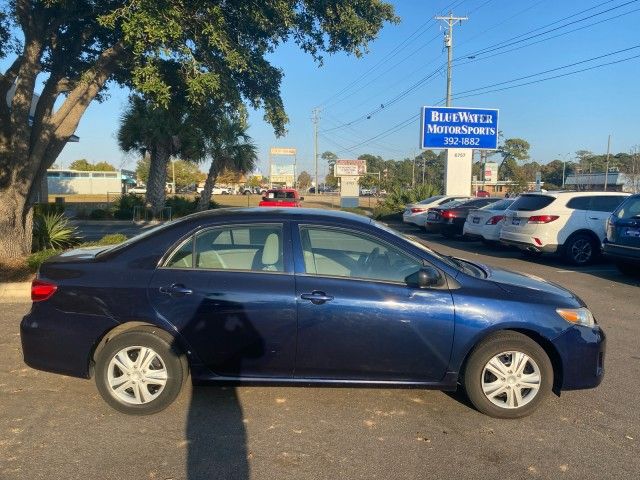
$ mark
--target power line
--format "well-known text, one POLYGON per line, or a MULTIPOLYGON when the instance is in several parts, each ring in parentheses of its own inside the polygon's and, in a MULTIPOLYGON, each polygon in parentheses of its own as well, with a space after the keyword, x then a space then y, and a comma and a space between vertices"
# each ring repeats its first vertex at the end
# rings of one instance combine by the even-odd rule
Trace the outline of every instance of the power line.
MULTIPOLYGON (((509 82, 501 82, 474 89, 468 90, 460 93, 464 93, 476 91, 480 89, 491 89, 485 91, 456 96, 458 99, 481 95, 539 83, 580 73, 600 68, 633 60, 633 59, 640 58, 640 54, 596 65, 578 70, 531 81, 523 83, 495 89, 490 88, 509 82)), ((420 114, 416 114, 402 121, 370 138, 349 147, 349 149, 357 148, 374 140, 388 136, 406 127, 413 121, 419 118, 420 114)), ((640 44, 639 45, 602 55, 554 69, 527 76, 528 78, 564 68, 606 57, 634 49, 640 48, 640 44)), ((442 104, 445 99, 441 99, 437 104, 442 104)), ((520 79, 515 79, 510 81, 512 82, 520 79)))
MULTIPOLYGON (((430 19, 423 23, 399 44, 386 54, 376 63, 340 90, 323 101, 318 105, 327 108, 337 103, 337 98, 348 91, 361 80, 384 63, 396 53, 402 50, 418 36, 425 31, 433 19, 430 19), (336 97, 336 101, 329 103, 328 102, 336 97)), ((444 9, 454 8, 462 4, 465 0, 457 0, 451 3, 444 9)))
POLYGON ((623 7, 635 3, 640 0, 631 0, 622 4, 596 13, 580 19, 575 20, 534 35, 530 35, 523 38, 519 38, 524 36, 576 16, 608 3, 609 3, 613 0, 609 0, 598 5, 551 23, 512 38, 464 55, 464 57, 475 56, 481 55, 485 53, 501 49, 535 38, 539 37, 566 27, 595 17, 623 7))
MULTIPOLYGON (((506 44, 496 49, 503 48, 518 43, 522 42, 559 29, 600 15, 633 3, 639 0, 632 0, 625 3, 594 14, 579 20, 573 21, 544 32, 524 38, 516 42, 508 43, 513 40, 556 24, 595 9, 612 2, 614 0, 610 0, 599 4, 537 28, 525 33, 477 51, 480 52, 489 52, 489 49, 498 45, 506 44)), ((381 111, 404 98, 416 89, 425 83, 441 70, 443 65, 435 71, 420 79, 395 97, 385 102, 383 102, 375 109, 337 127, 323 130, 326 132, 345 126, 349 126, 370 119, 381 111)), ((525 46, 527 46, 544 41, 566 34, 572 31, 543 39, 525 46)), ((612 20, 626 14, 622 14, 602 21, 612 20)), ((595 23, 579 28, 580 29, 595 25, 602 22, 595 22, 595 23)), ((461 64, 462 65, 477 60, 476 59, 461 64)), ((511 50, 513 50, 525 47, 523 46, 511 50)))
POLYGON ((477 59, 475 58, 469 60, 461 63, 455 63, 455 59, 454 61, 455 65, 461 66, 480 61, 508 53, 541 43, 545 41, 560 37, 587 28, 609 21, 640 11, 640 7, 635 9, 604 19, 564 32, 523 45, 482 57, 477 59))

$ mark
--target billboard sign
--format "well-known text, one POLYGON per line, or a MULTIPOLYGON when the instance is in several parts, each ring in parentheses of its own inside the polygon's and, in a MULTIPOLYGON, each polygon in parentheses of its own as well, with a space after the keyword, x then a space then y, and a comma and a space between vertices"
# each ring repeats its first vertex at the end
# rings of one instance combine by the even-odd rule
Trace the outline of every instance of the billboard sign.
POLYGON ((492 150, 497 148, 498 126, 498 109, 486 109, 455 107, 446 107, 424 106, 421 111, 420 149, 446 149, 450 148, 467 149, 485 149, 492 150))
POLYGON ((338 177, 347 176, 361 176, 366 174, 366 160, 354 159, 340 159, 336 161, 334 168, 334 176, 338 177))
POLYGON ((495 162, 486 162, 484 169, 484 182, 486 183, 493 184, 497 183, 498 179, 498 164, 495 162))
POLYGON ((271 176, 294 176, 295 172, 295 164, 271 164, 271 176))
POLYGON ((298 149, 294 148, 293 148, 271 147, 270 150, 270 155, 284 155, 295 156, 298 149))

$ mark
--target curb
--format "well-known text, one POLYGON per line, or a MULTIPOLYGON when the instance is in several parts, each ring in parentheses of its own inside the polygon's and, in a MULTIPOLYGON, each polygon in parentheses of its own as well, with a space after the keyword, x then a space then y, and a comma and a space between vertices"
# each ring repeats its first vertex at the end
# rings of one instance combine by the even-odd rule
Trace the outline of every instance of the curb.
POLYGON ((5 283, 0 283, 0 303, 31 302, 31 282, 7 282, 5 283))

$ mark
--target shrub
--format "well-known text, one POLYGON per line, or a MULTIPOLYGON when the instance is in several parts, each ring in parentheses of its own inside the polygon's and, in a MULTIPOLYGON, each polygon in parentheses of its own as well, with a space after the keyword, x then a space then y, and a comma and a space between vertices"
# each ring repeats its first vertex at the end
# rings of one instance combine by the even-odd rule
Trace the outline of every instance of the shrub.
POLYGON ((34 218, 38 216, 54 214, 62 214, 65 210, 65 204, 49 203, 36 203, 33 208, 34 218))
POLYGON ((116 198, 112 207, 114 218, 122 220, 132 220, 134 207, 144 205, 144 201, 143 197, 133 194, 125 194, 116 198))
POLYGON ((95 242, 99 245, 113 245, 121 243, 127 240, 127 236, 123 234, 119 233, 109 234, 105 235, 97 242, 95 242))
MULTIPOLYGON (((199 198, 191 199, 186 197, 176 196, 167 199, 165 203, 165 207, 171 207, 171 214, 172 218, 176 218, 188 215, 192 213, 196 212, 199 198)), ((213 209, 218 208, 218 204, 212 200, 210 200, 208 209, 213 209)))
POLYGON ((60 253, 61 251, 57 249, 49 248, 31 254, 27 259, 27 264, 30 270, 34 272, 38 270, 43 262, 47 259, 51 257, 60 253))
POLYGON ((34 219, 33 232, 33 240, 34 250, 53 249, 63 249, 78 244, 79 240, 76 227, 69 224, 69 220, 61 213, 57 214, 49 214, 39 215, 34 219))
POLYGON ((415 203, 440 193, 438 188, 430 184, 426 184, 411 188, 404 188, 396 187, 389 191, 386 197, 378 203, 374 210, 374 218, 378 219, 398 215, 403 211, 406 204, 415 203))
POLYGON ((110 214, 107 210, 103 209, 95 209, 90 212, 89 217, 92 220, 102 220, 106 219, 110 217, 110 214))

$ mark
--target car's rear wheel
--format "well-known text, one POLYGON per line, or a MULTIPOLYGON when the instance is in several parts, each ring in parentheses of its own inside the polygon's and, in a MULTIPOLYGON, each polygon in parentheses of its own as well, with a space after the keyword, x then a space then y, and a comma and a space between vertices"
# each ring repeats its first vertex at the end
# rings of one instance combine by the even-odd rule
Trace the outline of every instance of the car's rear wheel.
POLYGON ((464 374, 464 385, 466 393, 473 404, 480 412, 496 418, 519 418, 531 414, 539 405, 552 388, 553 382, 553 368, 548 356, 542 347, 525 335, 515 332, 500 332, 480 343, 472 352, 467 362, 464 374))
POLYGON ((593 261, 596 256, 598 251, 596 243, 592 237, 586 234, 575 234, 566 241, 564 247, 564 257, 571 264, 579 266, 588 264, 593 261))
POLYGON ((95 379, 98 390, 105 401, 116 410, 127 414, 144 415, 158 412, 169 406, 179 394, 187 374, 187 363, 184 357, 171 342, 169 336, 141 330, 133 330, 122 333, 110 340, 95 357, 95 379))
POLYGON ((630 276, 640 276, 640 264, 634 263, 624 263, 621 261, 617 261, 615 264, 619 271, 624 274, 630 276))

